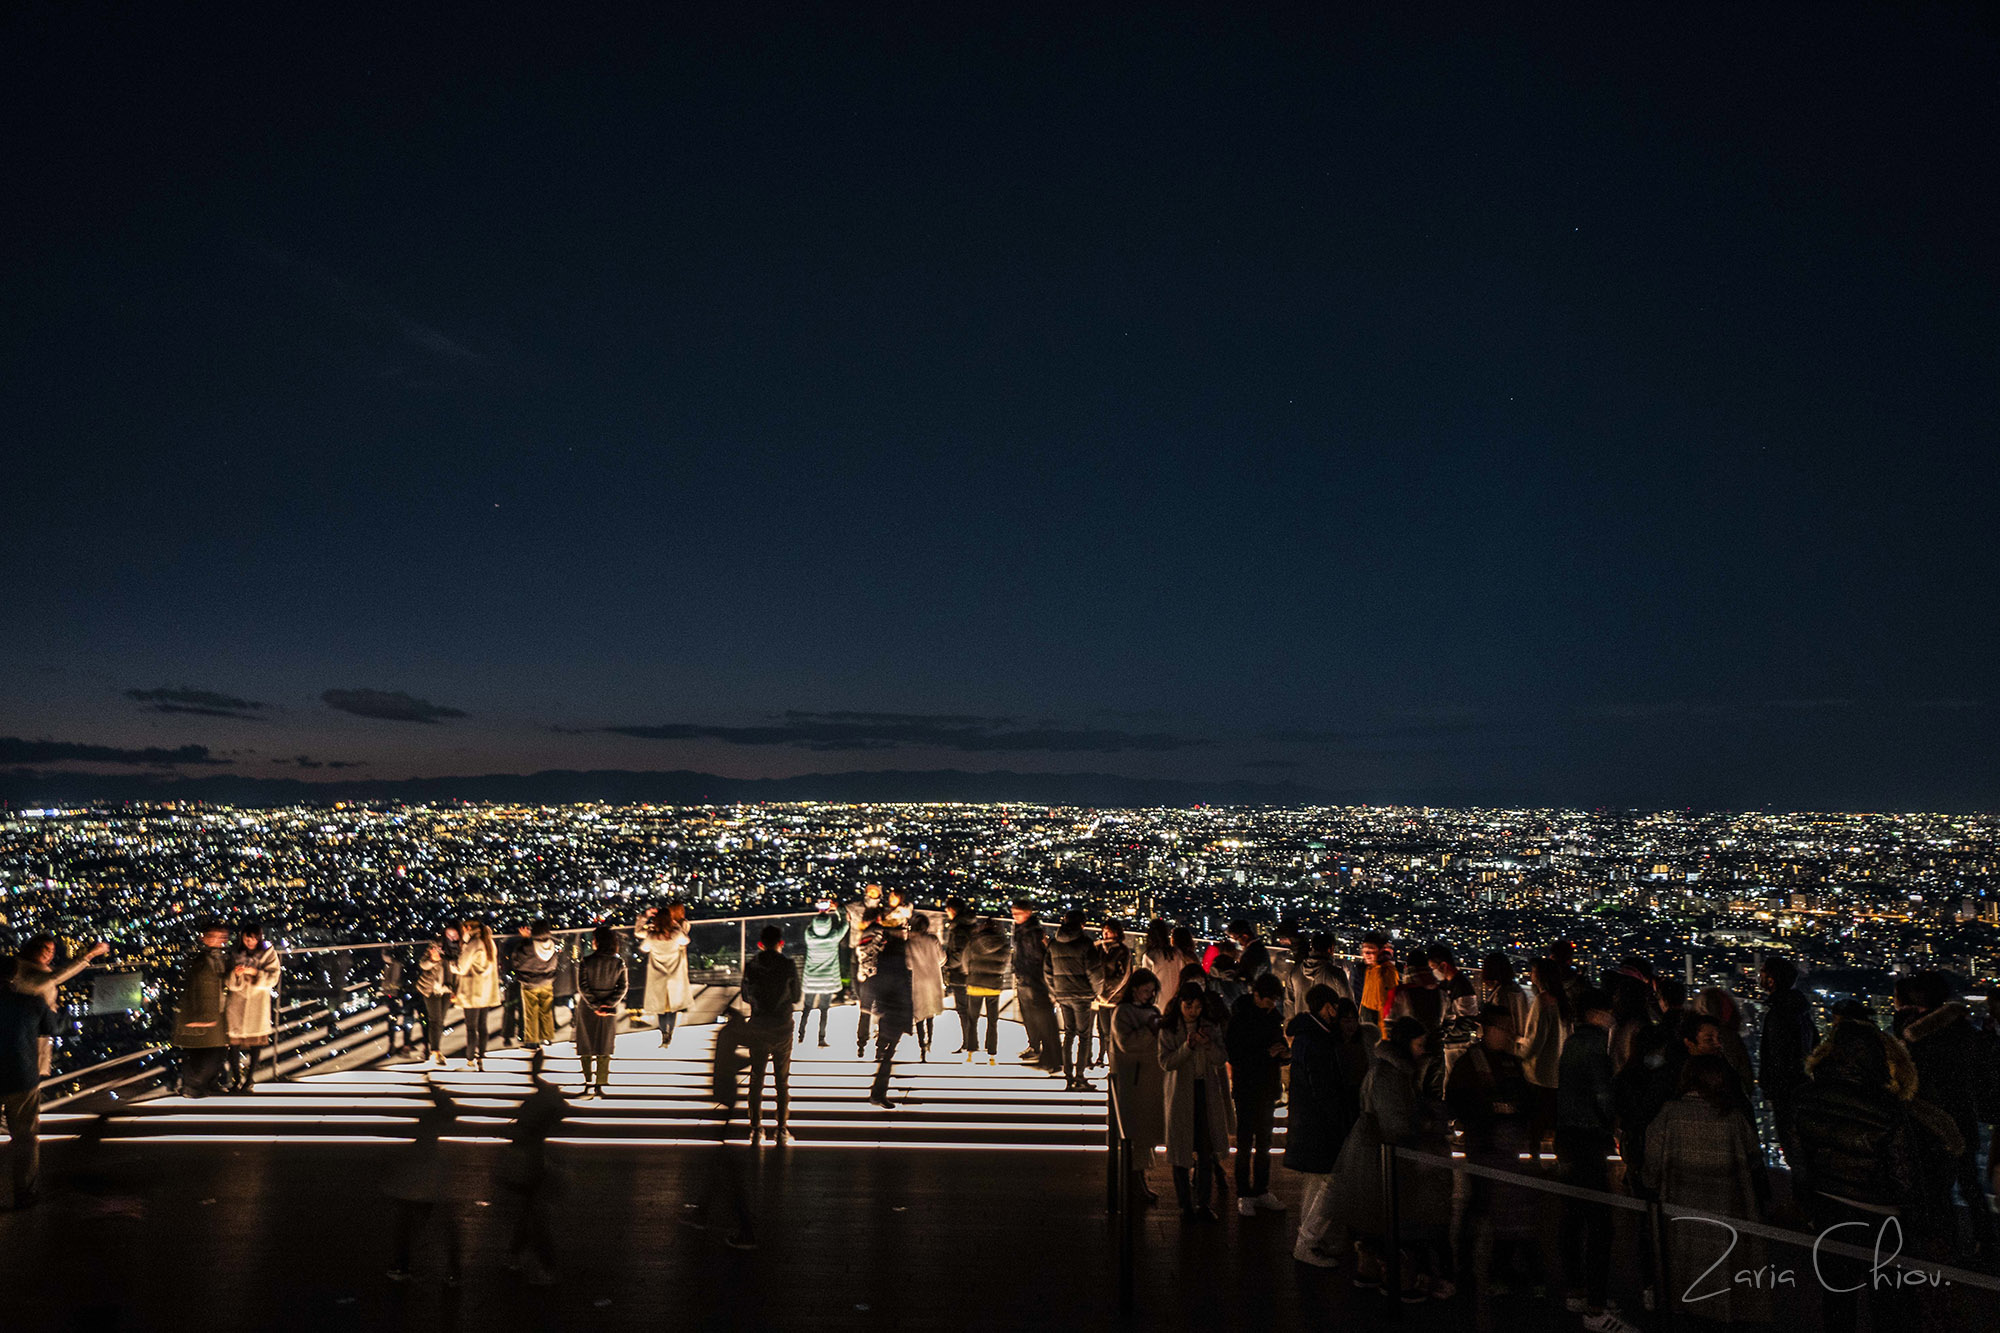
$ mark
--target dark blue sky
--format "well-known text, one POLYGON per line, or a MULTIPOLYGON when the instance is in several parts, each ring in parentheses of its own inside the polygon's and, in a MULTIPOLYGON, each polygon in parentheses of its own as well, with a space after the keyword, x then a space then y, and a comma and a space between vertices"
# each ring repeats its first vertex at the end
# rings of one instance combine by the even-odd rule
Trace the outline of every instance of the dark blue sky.
POLYGON ((1293 781, 1357 799, 1871 807, 1999 804, 1994 532, 2000 411, 2000 44, 1990 12, 1590 8, 1542 24, 1211 6, 942 16, 916 6, 799 20, 477 15, 455 24, 407 10, 154 8, 115 17, 30 5, 5 25, 15 201, 6 221, 0 554, 8 580, 0 768, 310 776, 691 768, 746 777, 859 768, 996 768, 1293 781))

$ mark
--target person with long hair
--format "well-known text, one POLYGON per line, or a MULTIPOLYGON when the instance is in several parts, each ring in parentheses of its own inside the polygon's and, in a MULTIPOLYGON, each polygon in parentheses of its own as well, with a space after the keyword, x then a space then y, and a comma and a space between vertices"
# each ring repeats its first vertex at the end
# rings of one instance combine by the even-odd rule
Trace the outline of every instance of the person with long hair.
POLYGON ((257 1063, 261 1049, 272 1047, 273 1072, 276 1076, 276 1052, 273 1042, 276 992, 282 975, 279 951, 264 937, 260 927, 246 924, 240 932, 240 943, 232 954, 225 1001, 225 1019, 229 1040, 227 1079, 232 1090, 247 1093, 254 1089, 257 1063))
POLYGON ((914 1020, 921 1062, 927 1062, 933 1039, 935 1019, 943 1012, 945 989, 945 947, 935 932, 929 916, 920 911, 911 913, 906 955, 910 972, 914 1020))
POLYGON ((657 1018, 662 1048, 670 1043, 680 1015, 692 1005, 691 973, 687 950, 692 938, 685 903, 673 902, 664 909, 648 908, 639 918, 637 929, 640 951, 646 955, 648 967, 641 1013, 657 1018))
POLYGON ((465 1031, 465 1069, 482 1070, 488 1043, 488 1013, 501 1002, 497 951, 491 928, 481 921, 467 918, 460 927, 461 940, 456 970, 455 1002, 463 1012, 465 1031))
POLYGON ((1562 1046, 1575 1023, 1564 972, 1553 960, 1543 956, 1534 960, 1529 971, 1535 990, 1535 999, 1529 1010, 1526 1030, 1517 1032, 1515 1050, 1531 1089, 1528 1123, 1532 1140, 1531 1151, 1539 1152, 1543 1140, 1555 1126, 1557 1091, 1562 1046))
POLYGON ((1179 1203, 1185 1217, 1214 1222, 1223 1178, 1219 1163, 1228 1152, 1234 1128, 1223 1023, 1201 982, 1185 981, 1163 1018, 1159 1036, 1160 1060, 1165 1076, 1166 1145, 1179 1203))
POLYGON ((443 1044, 448 1008, 452 998, 451 989, 442 943, 434 940, 425 945, 418 960, 415 986, 422 1011, 425 1063, 441 1066, 444 1062, 443 1044))
POLYGON ((1158 1199, 1145 1177, 1156 1150, 1165 1143, 1165 1084, 1159 1053, 1160 1014, 1155 1003, 1160 993, 1156 977, 1146 968, 1138 968, 1129 974, 1115 999, 1112 1016, 1109 1065, 1110 1095, 1116 1108, 1116 1124, 1131 1143, 1134 1186, 1150 1203, 1158 1199))

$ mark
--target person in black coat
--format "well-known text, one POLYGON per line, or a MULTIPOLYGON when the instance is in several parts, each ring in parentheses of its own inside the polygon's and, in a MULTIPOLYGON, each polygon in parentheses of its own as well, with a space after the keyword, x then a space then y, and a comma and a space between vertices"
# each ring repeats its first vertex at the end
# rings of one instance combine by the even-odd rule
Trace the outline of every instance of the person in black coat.
POLYGON ((1359 1084, 1350 1080, 1340 1053, 1339 996, 1331 986, 1316 983, 1305 991, 1299 1012, 1288 1025, 1291 1075, 1284 1167, 1304 1174, 1308 1180, 1293 1258, 1318 1267, 1334 1267, 1338 1260, 1323 1249, 1324 1218, 1315 1219, 1318 1197, 1326 1189, 1341 1149, 1359 1114, 1359 1084))
POLYGON ((1773 1115, 1774 1127, 1788 1167, 1793 1170, 1794 1194, 1802 1199, 1810 1193, 1810 1177, 1798 1167, 1798 1141, 1793 1129, 1793 1111, 1796 1099, 1807 1080, 1806 1061, 1820 1039, 1806 997, 1795 988, 1799 970, 1791 960, 1781 956, 1767 958, 1759 973, 1766 996, 1758 1056, 1758 1081, 1773 1115))
POLYGON ((1008 935, 993 921, 976 922, 962 954, 966 978, 966 996, 969 1003, 966 1020, 967 1060, 971 1063, 979 1046, 978 1029, 982 1013, 985 1020, 985 1050, 989 1066, 995 1063, 998 1049, 998 1017, 1011 947, 1008 935))
POLYGON ((1225 1036, 1235 1104, 1237 1135, 1235 1170, 1239 1215, 1250 1216, 1260 1209, 1281 1211, 1284 1205, 1269 1189, 1270 1160, 1276 1103, 1282 1094, 1282 1070, 1290 1055, 1280 1008, 1284 983, 1267 971, 1251 982, 1250 993, 1238 999, 1231 1012, 1225 1036))
POLYGON ((1123 926, 1115 921, 1106 921, 1101 928, 1100 938, 1092 947, 1090 966, 1098 1040, 1096 1059, 1086 1064, 1108 1065, 1111 1045, 1112 1019, 1134 965, 1132 950, 1125 944, 1123 926))
POLYGON ((1031 902, 1018 899, 1011 908, 1014 922, 1012 964, 1017 1005, 1029 1045, 1020 1058, 1024 1062, 1054 1075, 1062 1072, 1059 1041, 1049 979, 1050 956, 1046 933, 1031 902))
POLYGON ((1978 1169, 1980 1109, 1993 1104, 1995 1071, 1989 1063, 1989 1053, 1964 1004, 1952 1000, 1954 985, 1944 973, 1925 970, 1903 980, 1896 985, 1896 1026, 1918 1073, 1916 1096, 1949 1117, 1965 1145, 1954 1164, 1954 1182, 1970 1215, 1974 1243, 1980 1253, 1990 1255, 1996 1246, 1992 1211, 1978 1169))
POLYGON ((578 992, 574 1024, 576 1047, 585 1082, 585 1100, 603 1096, 607 1090, 611 1057, 615 1049, 619 1018, 629 990, 629 970, 620 952, 617 932, 610 926, 598 926, 593 932, 593 952, 584 959, 578 970, 578 992))
POLYGON ((955 1053, 970 1055, 977 1047, 974 1017, 971 1010, 965 955, 974 933, 975 924, 963 901, 955 897, 947 900, 944 906, 945 925, 941 937, 945 953, 944 984, 959 1018, 961 1029, 961 1045, 955 1053))
POLYGON ((769 924, 760 933, 758 953, 745 965, 742 990, 751 1010, 747 1044, 751 1062, 750 1085, 750 1141, 753 1147, 763 1143, 762 1112, 764 1082, 767 1069, 775 1070, 776 1123, 771 1142, 782 1145, 793 1141, 788 1126, 789 1100, 789 1067, 792 1053, 791 1018, 803 995, 803 983, 797 964, 783 955, 784 937, 782 928, 769 924))

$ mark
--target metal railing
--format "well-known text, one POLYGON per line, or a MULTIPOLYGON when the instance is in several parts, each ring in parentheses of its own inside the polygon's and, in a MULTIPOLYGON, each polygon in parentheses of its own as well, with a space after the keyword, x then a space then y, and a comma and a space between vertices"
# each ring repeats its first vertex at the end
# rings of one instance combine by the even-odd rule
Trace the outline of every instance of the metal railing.
MULTIPOLYGON (((269 1046, 244 1048, 252 1057, 252 1078, 263 1068, 277 1078, 360 1063, 413 1047, 424 1018, 412 985, 418 955, 433 939, 278 947, 282 970, 272 997, 273 1025, 269 1046)), ((45 1108, 57 1108, 100 1098, 127 1100, 163 1091, 178 1073, 178 1055, 160 1029, 170 1027, 171 1015, 163 1013, 150 1031, 134 1035, 145 1044, 96 1062, 55 1073, 41 1082, 45 1108)), ((817 913, 805 911, 689 919, 689 982, 699 990, 740 985, 745 965, 757 946, 753 927, 782 922, 788 951, 803 954, 806 925, 817 913)), ((614 926, 631 973, 626 1005, 637 1009, 645 991, 647 964, 631 926, 614 926)), ((572 968, 586 950, 595 925, 554 931, 572 968)), ((463 1011, 436 1034, 438 1050, 463 1049, 463 1011)), ((572 1017, 558 1004, 558 1032, 570 1025, 572 1017)), ((506 1006, 517 1004, 518 988, 508 987, 506 1006)), ((157 980, 171 985, 172 972, 157 980)), ((502 947, 511 936, 495 938, 502 947)))

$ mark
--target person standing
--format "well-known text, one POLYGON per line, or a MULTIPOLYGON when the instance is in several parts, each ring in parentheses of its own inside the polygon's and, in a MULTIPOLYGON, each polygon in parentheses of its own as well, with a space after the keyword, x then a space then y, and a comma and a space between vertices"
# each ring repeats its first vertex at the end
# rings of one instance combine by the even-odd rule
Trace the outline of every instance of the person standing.
POLYGON ((233 952, 227 984, 225 1013, 229 1044, 228 1081, 232 1090, 247 1093, 254 1090, 258 1052, 272 1046, 273 1077, 276 1073, 276 1051, 273 1042, 275 998, 281 975, 280 954, 255 925, 246 925, 241 932, 239 945, 233 952))
POLYGON ((1048 942, 1048 973, 1050 997, 1060 1025, 1061 1066, 1068 1091, 1091 1091, 1083 1072, 1089 1061, 1095 994, 1091 977, 1092 943, 1084 929, 1084 912, 1074 908, 1064 916, 1053 939, 1048 942))
POLYGON ((209 921, 202 923, 198 947, 185 959, 178 985, 178 1001, 172 1043, 181 1053, 181 1089, 184 1096, 198 1099, 220 1090, 228 1038, 225 1014, 225 997, 230 964, 229 931, 219 922, 209 921))
POLYGON ((911 914, 906 951, 911 977, 914 1023, 919 1043, 920 1061, 927 1061, 932 1044, 935 1018, 943 1012, 945 955, 944 946, 932 929, 930 918, 921 911, 911 914))
POLYGON ((1047 935, 1031 901, 1020 899, 1013 902, 1012 968, 1017 1008, 1027 1035, 1027 1049, 1021 1054, 1021 1061, 1052 1075, 1063 1072, 1054 1008, 1049 989, 1050 956, 1047 935))
POLYGON ((1285 1035, 1281 1005, 1284 983, 1268 970, 1251 981, 1249 993, 1236 1000, 1228 1021, 1225 1043, 1229 1063, 1236 1124, 1235 1181, 1239 1216, 1253 1216, 1258 1210, 1283 1211, 1284 1205, 1269 1188, 1271 1152, 1276 1105, 1283 1092, 1283 1068, 1289 1061, 1289 1044, 1285 1035))
POLYGON ((1338 1260, 1324 1249, 1326 1218, 1318 1206, 1345 1140, 1359 1114, 1359 1080, 1352 1078, 1341 1056, 1340 997, 1333 987, 1319 982, 1306 990, 1300 1009, 1287 1026, 1291 1059, 1285 1168, 1302 1173, 1307 1182, 1293 1254, 1294 1260, 1318 1267, 1336 1267, 1338 1260))
POLYGON ((684 903, 671 903, 663 912, 649 908, 638 921, 639 949, 647 958, 647 977, 641 1013, 657 1018, 662 1048, 670 1044, 680 1014, 686 1011, 693 1001, 687 950, 692 938, 684 903))
POLYGON ((961 1030, 961 1045, 954 1054, 966 1055, 969 1062, 977 1044, 970 1004, 967 973, 965 967, 965 953, 973 934, 973 922, 962 900, 954 897, 947 900, 944 906, 945 925, 941 938, 945 955, 944 978, 946 990, 957 1013, 961 1030))
POLYGON ((883 918, 885 909, 877 903, 862 908, 858 931, 854 936, 853 948, 854 990, 857 1008, 856 1041, 856 1060, 864 1058, 874 1012, 873 984, 883 939, 883 918))
POLYGON ((1917 1098, 1952 1120, 1964 1147, 1951 1163, 1951 1175, 1969 1216, 1975 1251, 1989 1257, 1995 1248, 1994 1214, 1979 1173, 1980 1110, 2000 1103, 2000 1071, 1996 1071, 1966 1006, 1953 1000, 1953 983, 1946 974, 1930 969, 1903 979, 1896 987, 1896 1028, 1918 1073, 1917 1098))
MULTIPOLYGON (((1600 1193, 1611 1192, 1609 1159, 1616 1150, 1616 1119, 1609 1037, 1614 1021, 1610 998, 1600 989, 1583 992, 1579 1020, 1564 1044, 1559 1061, 1554 1145, 1559 1183, 1600 1193)), ((1585 1327, 1595 1333, 1620 1333, 1606 1323, 1613 1214, 1609 1205, 1564 1197, 1558 1235, 1567 1289, 1566 1308, 1583 1316, 1585 1327)))
POLYGON ((1544 1138, 1555 1124, 1558 1076, 1562 1046, 1575 1022, 1561 972, 1552 960, 1538 957, 1530 967, 1536 993, 1525 1031, 1518 1034, 1515 1050, 1530 1085, 1532 1143, 1529 1150, 1539 1152, 1544 1138))
POLYGON ((1377 930, 1364 933, 1359 949, 1359 961, 1350 966, 1350 992, 1355 997, 1363 1024, 1381 1026, 1390 999, 1401 982, 1401 976, 1391 957, 1388 938, 1377 930))
MULTIPOLYGON (((48 1050, 59 1029, 53 1010, 35 992, 12 989, 11 985, 0 993, 0 1117, 4 1118, 10 1138, 13 1207, 18 1210, 31 1206, 38 1201, 40 1084, 48 1074, 48 1050)), ((0 956, 0 970, 5 970, 9 983, 17 979, 18 961, 0 956)))
POLYGON ((584 959, 577 972, 578 991, 574 1022, 577 1051, 585 1085, 584 1099, 595 1099, 607 1094, 611 1059, 614 1052, 618 1028, 629 986, 629 969, 620 951, 616 930, 601 924, 592 932, 593 952, 584 959))
POLYGON ((521 976, 517 968, 522 956, 530 946, 534 929, 532 923, 523 922, 516 925, 513 933, 497 941, 498 974, 503 990, 502 1044, 510 1046, 522 1042, 525 1026, 521 976))
MULTIPOLYGON (((1680 1074, 1680 1095, 1666 1105, 1648 1126, 1644 1182, 1664 1205, 1718 1217, 1756 1220, 1762 1215, 1757 1178, 1764 1166, 1754 1130, 1736 1103, 1729 1066, 1718 1054, 1687 1059, 1680 1074)), ((1754 1236, 1742 1237, 1722 1226, 1677 1227, 1668 1256, 1668 1285, 1672 1309, 1713 1321, 1765 1323, 1772 1319, 1771 1290, 1762 1285, 1715 1280, 1714 1270, 1726 1264, 1730 1271, 1760 1271, 1765 1265, 1763 1241, 1754 1236)))
POLYGON ((783 955, 783 929, 771 924, 761 930, 757 954, 745 964, 743 994, 751 1010, 745 1039, 750 1060, 750 1143, 758 1147, 763 1141, 763 1094, 767 1068, 775 1077, 776 1123, 770 1142, 782 1145, 793 1142, 789 1126, 789 1068, 792 1054, 791 1017, 803 994, 801 975, 795 962, 783 955))
POLYGON ((444 1063, 443 1044, 451 992, 448 970, 441 941, 432 941, 424 947, 418 961, 415 987, 422 1008, 425 1058, 427 1063, 440 1066, 444 1063))
POLYGON ((827 898, 819 901, 817 914, 807 923, 805 930, 806 955, 802 991, 804 1002, 799 1014, 797 1038, 802 1043, 806 1038, 808 1016, 816 1010, 818 1014, 818 1048, 828 1048, 827 1029, 830 1008, 842 988, 841 956, 849 934, 848 921, 836 910, 834 900, 827 898))
POLYGON ((1115 1130, 1121 1127, 1131 1146, 1134 1183, 1149 1203, 1158 1199, 1145 1178, 1156 1151, 1165 1144, 1165 1075, 1159 1059, 1160 1014, 1156 1006, 1158 983, 1149 970, 1142 968, 1133 971, 1117 997, 1113 1012, 1108 1076, 1116 1112, 1115 1130))
POLYGON ((1818 1046, 1819 1036, 1807 998, 1795 988, 1799 969, 1789 958, 1774 954, 1764 961, 1758 976, 1766 998, 1758 1052, 1758 1081, 1773 1118, 1774 1129, 1787 1165, 1793 1173, 1793 1193, 1802 1204, 1808 1200, 1811 1188, 1810 1174, 1799 1167, 1797 1138, 1793 1128, 1793 1112, 1797 1096, 1807 1081, 1807 1056, 1818 1046))
POLYGON ((1101 927, 1099 940, 1093 945, 1090 966, 1094 996, 1093 1009, 1098 1040, 1095 1061, 1086 1061, 1086 1067, 1092 1064, 1109 1066, 1111 1023, 1121 994, 1133 969, 1133 953, 1125 942, 1123 928, 1118 921, 1107 921, 1101 927))
POLYGON ((976 923, 963 955, 967 979, 967 1063, 974 1062, 979 1044, 977 1034, 981 1014, 985 1020, 984 1048, 989 1066, 997 1064, 999 1009, 1011 947, 1007 934, 993 921, 987 920, 976 923))
POLYGON ((1256 979, 1272 971, 1272 961, 1268 948, 1254 924, 1246 919, 1237 919, 1229 923, 1226 934, 1237 947, 1236 975, 1238 982, 1246 988, 1252 988, 1256 979))
POLYGON ((1221 1195, 1220 1160, 1229 1150, 1232 1111, 1223 1025, 1210 1011, 1210 997, 1198 982, 1185 982, 1162 1021, 1159 1039, 1160 1060, 1164 1073, 1164 1098, 1167 1157, 1174 1174, 1176 1194, 1184 1217, 1207 1221, 1219 1220, 1212 1202, 1221 1195))
POLYGON ((537 920, 532 924, 527 942, 516 947, 513 954, 513 969, 522 1015, 520 1031, 524 1045, 536 1050, 555 1039, 555 978, 559 966, 558 945, 547 921, 537 920))
POLYGON ((468 919, 461 925, 461 943, 457 961, 455 1001, 464 1014, 465 1040, 465 1069, 482 1070, 489 1037, 489 1012, 500 1003, 497 951, 491 929, 481 921, 468 919))

